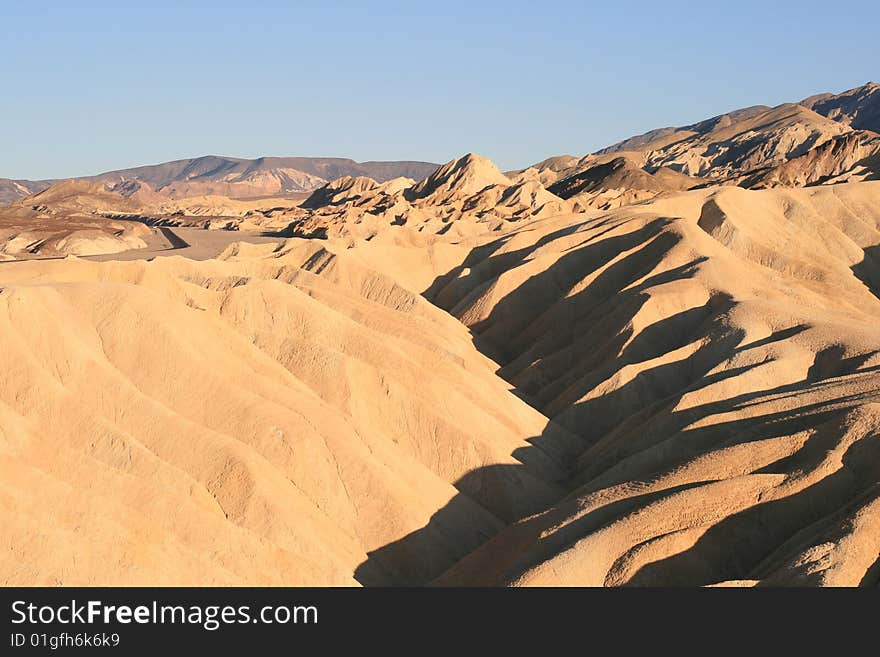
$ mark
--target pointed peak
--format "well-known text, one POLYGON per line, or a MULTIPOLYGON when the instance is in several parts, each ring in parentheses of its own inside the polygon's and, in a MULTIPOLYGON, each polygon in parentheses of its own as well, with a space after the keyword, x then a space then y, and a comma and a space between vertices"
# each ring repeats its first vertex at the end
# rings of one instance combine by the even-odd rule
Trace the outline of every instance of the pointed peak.
POLYGON ((470 153, 446 163, 430 176, 412 187, 407 195, 410 201, 436 195, 440 203, 477 193, 489 186, 498 184, 506 186, 511 184, 510 179, 506 177, 492 161, 474 153, 470 153))
POLYGON ((329 205, 338 205, 346 201, 360 198, 362 195, 376 190, 379 186, 374 179, 363 176, 344 176, 330 181, 316 190, 300 205, 304 208, 314 209, 329 205))

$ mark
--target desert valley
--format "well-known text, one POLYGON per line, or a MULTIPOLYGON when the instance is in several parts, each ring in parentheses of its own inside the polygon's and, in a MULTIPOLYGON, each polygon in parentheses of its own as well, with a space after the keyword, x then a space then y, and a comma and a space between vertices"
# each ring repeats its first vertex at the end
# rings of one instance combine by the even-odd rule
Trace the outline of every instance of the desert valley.
POLYGON ((444 164, 293 157, 249 160, 211 156, 66 180, 0 180, 0 515, 3 525, 0 582, 9 585, 873 586, 880 586, 880 85, 872 83, 840 94, 824 94, 776 107, 748 107, 686 126, 661 128, 586 155, 555 155, 522 170, 505 171, 473 152, 444 164))

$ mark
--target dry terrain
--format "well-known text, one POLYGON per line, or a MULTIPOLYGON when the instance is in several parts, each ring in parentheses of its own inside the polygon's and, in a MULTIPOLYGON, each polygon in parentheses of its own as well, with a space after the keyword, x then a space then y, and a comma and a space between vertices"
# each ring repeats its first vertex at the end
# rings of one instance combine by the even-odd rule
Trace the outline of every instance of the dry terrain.
POLYGON ((426 171, 343 172, 312 190, 273 190, 266 197, 241 199, 215 181, 185 197, 140 178, 57 182, 0 210, 0 503, 3 524, 0 581, 6 585, 485 585, 880 586, 880 194, 877 84, 837 95, 825 94, 792 105, 746 108, 687 127, 663 128, 586 156, 555 156, 522 170, 505 172, 473 153, 426 171))

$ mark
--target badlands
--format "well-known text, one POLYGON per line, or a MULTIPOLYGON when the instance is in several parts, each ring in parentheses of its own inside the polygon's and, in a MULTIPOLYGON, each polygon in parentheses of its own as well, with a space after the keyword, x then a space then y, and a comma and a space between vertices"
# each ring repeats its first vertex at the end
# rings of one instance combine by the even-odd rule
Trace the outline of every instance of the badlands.
POLYGON ((870 84, 843 94, 817 96, 795 104, 743 109, 690 126, 663 128, 585 156, 556 156, 522 170, 504 172, 474 153, 440 166, 406 163, 313 168, 302 174, 212 162, 227 174, 207 181, 172 168, 45 185, 7 180, 9 206, 0 208, 0 508, 3 524, 0 581, 5 585, 879 586, 880 577, 880 85, 870 84))

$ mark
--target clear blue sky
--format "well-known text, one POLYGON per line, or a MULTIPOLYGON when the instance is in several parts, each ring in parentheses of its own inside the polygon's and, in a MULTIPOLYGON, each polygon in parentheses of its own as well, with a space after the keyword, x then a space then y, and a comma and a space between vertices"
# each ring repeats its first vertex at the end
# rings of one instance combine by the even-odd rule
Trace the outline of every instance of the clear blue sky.
POLYGON ((117 2, 4 0, 0 9, 0 177, 33 178, 64 177, 206 154, 242 156, 289 155, 444 161, 471 150, 491 158, 503 168, 522 167, 556 153, 582 154, 655 127, 685 124, 742 106, 795 101, 817 92, 843 90, 880 77, 880 2, 658 2, 454 2, 224 2, 117 2))

